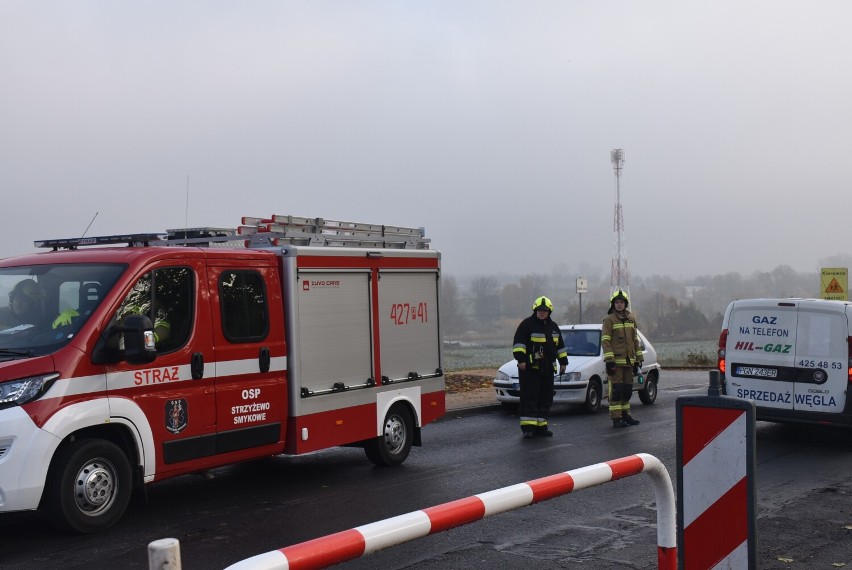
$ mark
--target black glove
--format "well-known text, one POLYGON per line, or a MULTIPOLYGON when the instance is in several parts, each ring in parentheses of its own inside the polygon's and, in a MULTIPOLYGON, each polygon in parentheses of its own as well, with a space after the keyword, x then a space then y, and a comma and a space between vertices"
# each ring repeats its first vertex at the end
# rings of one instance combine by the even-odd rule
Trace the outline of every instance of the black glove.
POLYGON ((633 374, 634 376, 638 375, 641 371, 641 367, 642 363, 640 361, 639 363, 635 363, 633 366, 633 374))
POLYGON ((616 364, 613 362, 606 362, 605 367, 606 365, 606 371, 608 375, 611 375, 615 373, 616 368, 616 364))

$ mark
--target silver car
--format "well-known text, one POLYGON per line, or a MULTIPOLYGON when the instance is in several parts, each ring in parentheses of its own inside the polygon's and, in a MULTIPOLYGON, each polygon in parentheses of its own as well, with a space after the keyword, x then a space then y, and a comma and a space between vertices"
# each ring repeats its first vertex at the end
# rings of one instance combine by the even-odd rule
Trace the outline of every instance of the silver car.
MULTIPOLYGON (((554 376, 554 404, 580 404, 590 413, 597 412, 608 393, 608 383, 601 345, 601 324, 578 324, 560 326, 568 355, 568 363, 565 374, 554 376)), ((635 377, 633 387, 643 404, 650 405, 656 401, 660 370, 655 349, 640 331, 639 336, 643 354, 642 374, 635 377)), ((515 408, 519 405, 520 398, 517 362, 513 359, 500 367, 493 382, 497 400, 507 407, 515 408)))

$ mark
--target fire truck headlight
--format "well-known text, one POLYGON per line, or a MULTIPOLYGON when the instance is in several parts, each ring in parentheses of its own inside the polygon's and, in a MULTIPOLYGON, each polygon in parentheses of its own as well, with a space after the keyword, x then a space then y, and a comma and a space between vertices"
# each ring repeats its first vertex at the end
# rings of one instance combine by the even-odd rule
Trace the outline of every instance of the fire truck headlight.
POLYGON ((58 372, 14 380, 0 383, 0 409, 6 408, 27 403, 37 399, 43 395, 52 385, 59 376, 58 372))

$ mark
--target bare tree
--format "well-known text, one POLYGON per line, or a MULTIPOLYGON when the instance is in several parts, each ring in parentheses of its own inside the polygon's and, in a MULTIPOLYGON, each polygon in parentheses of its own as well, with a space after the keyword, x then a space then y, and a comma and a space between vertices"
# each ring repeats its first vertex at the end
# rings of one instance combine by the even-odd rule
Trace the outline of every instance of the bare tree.
POLYGON ((510 316, 516 316, 519 318, 524 316, 524 311, 528 304, 528 302, 521 290, 521 287, 515 283, 510 283, 503 286, 501 293, 502 310, 505 315, 510 316))
POLYGON ((455 279, 446 275, 442 275, 440 283, 441 293, 441 302, 440 309, 442 329, 445 335, 450 336, 458 335, 467 329, 467 319, 463 313, 457 284, 455 279))
POLYGON ((549 289, 549 280, 547 276, 538 274, 531 274, 520 278, 517 284, 513 283, 504 285, 501 291, 502 312, 505 317, 524 318, 531 310, 533 301, 538 297, 543 295, 553 299, 554 294, 549 289))
MULTIPOLYGON (((770 271, 759 271, 747 276, 733 272, 715 275, 705 275, 685 280, 664 276, 634 277, 631 292, 630 310, 636 314, 645 334, 662 339, 681 340, 718 338, 722 315, 730 302, 736 299, 756 297, 819 297, 821 285, 819 271, 798 272, 786 265, 781 265, 770 271)), ((517 322, 529 313, 532 301, 539 295, 546 295, 554 302, 557 323, 563 324, 579 322, 579 308, 573 295, 567 296, 565 292, 573 286, 573 279, 566 290, 566 276, 532 274, 522 277, 477 276, 468 286, 470 302, 457 311, 477 320, 465 325, 480 332, 489 330, 493 333, 516 326, 517 322)), ((609 275, 596 275, 592 272, 582 271, 588 277, 589 291, 583 295, 582 320, 587 323, 600 322, 609 307, 609 275)), ((819 267, 852 267, 852 256, 837 255, 819 260, 819 267)))
POLYGON ((500 297, 500 288, 498 280, 494 277, 490 276, 481 276, 474 279, 471 284, 471 289, 473 296, 474 316, 479 324, 491 324, 499 320, 502 316, 500 297))

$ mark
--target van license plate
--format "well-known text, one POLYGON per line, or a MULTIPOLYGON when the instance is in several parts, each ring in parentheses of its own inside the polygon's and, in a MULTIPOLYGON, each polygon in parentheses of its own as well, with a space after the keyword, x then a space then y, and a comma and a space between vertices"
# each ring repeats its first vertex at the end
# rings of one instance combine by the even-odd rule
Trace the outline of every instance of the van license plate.
POLYGON ((777 369, 753 367, 745 367, 741 366, 737 368, 736 372, 738 376, 745 376, 758 377, 773 378, 777 377, 777 369))

